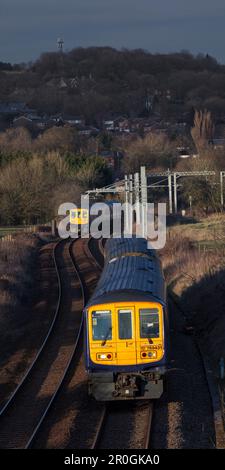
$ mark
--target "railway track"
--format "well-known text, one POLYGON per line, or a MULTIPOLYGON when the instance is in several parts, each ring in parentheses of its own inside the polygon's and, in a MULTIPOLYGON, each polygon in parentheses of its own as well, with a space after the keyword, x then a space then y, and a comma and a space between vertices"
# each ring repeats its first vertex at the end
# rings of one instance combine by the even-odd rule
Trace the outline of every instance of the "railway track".
POLYGON ((107 414, 107 406, 105 405, 103 405, 102 410, 99 417, 99 422, 96 428, 96 429, 92 445, 91 444, 91 449, 97 449, 100 443, 104 428, 106 420, 107 414))
POLYGON ((88 247, 90 255, 94 261, 98 270, 102 271, 102 270, 104 266, 104 248, 102 239, 96 239, 92 238, 91 237, 90 242, 88 247))
POLYGON ((145 440, 145 444, 144 448, 147 449, 149 449, 151 445, 151 437, 152 425, 152 421, 154 409, 153 402, 149 402, 149 411, 147 425, 147 430, 145 440))
POLYGON ((124 408, 124 403, 116 404, 107 404, 103 405, 102 410, 99 416, 99 420, 91 447, 91 449, 104 449, 111 448, 115 449, 124 448, 130 449, 135 448, 150 449, 153 409, 153 403, 149 401, 143 405, 131 403, 126 403, 124 408), (123 431, 123 435, 121 435, 121 424, 123 431))
MULTIPOLYGON (((58 302, 54 318, 44 341, 35 359, 15 391, 0 412, 0 448, 26 448, 59 447, 74 448, 73 432, 74 420, 64 430, 64 434, 70 434, 68 441, 60 437, 61 444, 57 445, 58 433, 63 433, 62 429, 67 418, 69 407, 74 413, 76 398, 68 389, 68 377, 72 375, 73 387, 80 388, 75 376, 83 374, 82 381, 85 387, 84 366, 80 367, 77 358, 82 357, 82 309, 97 281, 96 272, 100 272, 104 261, 102 250, 98 240, 61 241, 55 245, 53 256, 58 279, 59 291, 58 302)), ((122 448, 149 448, 153 405, 149 402, 142 411, 140 407, 119 411, 110 405, 104 406, 91 402, 87 397, 81 396, 78 389, 75 429, 86 422, 91 412, 93 425, 85 445, 86 448, 104 448, 104 442, 110 439, 112 448, 120 447, 120 433, 113 432, 117 423, 111 427, 110 421, 121 422, 127 433, 127 439, 122 448), (132 444, 132 429, 136 437, 132 444), (141 436, 142 427, 145 421, 144 432, 141 436)), ((84 446, 84 439, 80 435, 79 442, 77 448, 84 446)))
MULTIPOLYGON (((83 334, 79 341, 79 350, 73 355, 66 371, 64 375, 64 379, 58 392, 52 401, 51 405, 39 425, 36 429, 29 444, 29 447, 36 448, 67 448, 74 447, 74 429, 76 429, 76 418, 78 415, 78 420, 83 415, 84 424, 91 414, 93 419, 94 412, 90 407, 90 412, 87 419, 84 411, 87 407, 86 399, 88 400, 85 368, 84 368, 82 351, 83 339, 83 334)), ((73 244, 72 256, 76 265, 80 281, 83 287, 83 302, 82 309, 96 284, 98 277, 96 273, 99 268, 89 248, 92 239, 80 239, 78 243, 73 244)), ((79 432, 80 440, 78 447, 82 446, 84 440, 81 436, 81 432, 79 432)), ((77 433, 75 430, 75 439, 77 438, 77 433)))
POLYGON ((82 328, 82 310, 85 300, 85 294, 82 280, 76 265, 72 251, 73 245, 79 242, 76 240, 72 242, 62 241, 55 244, 53 254, 54 261, 57 274, 59 287, 57 308, 52 322, 45 339, 29 369, 11 396, 0 411, 0 448, 26 448, 30 447, 62 385, 73 357, 78 351, 82 328), (68 285, 71 285, 68 294, 68 285), (75 311, 81 314, 74 315, 75 311))
MULTIPOLYGON (((143 449, 150 449, 153 409, 153 402, 149 402, 143 407, 130 405, 126 402, 127 407, 124 413, 124 403, 114 405, 106 404, 102 406, 102 410, 99 414, 99 420, 95 432, 91 447, 91 449, 108 448, 104 447, 104 443, 111 443, 113 449, 121 448, 121 433, 116 431, 115 427, 111 425, 113 420, 117 421, 118 413, 120 416, 119 421, 121 420, 123 429, 125 434, 135 421, 140 420, 137 415, 141 415, 141 429, 140 434, 137 430, 136 446, 131 438, 130 433, 127 433, 127 442, 124 442, 123 448, 132 448, 139 447, 143 449), (140 436, 141 432, 144 428, 144 434, 140 436)), ((97 265, 101 270, 104 265, 104 242, 101 238, 100 240, 91 239, 89 248, 92 255, 95 259, 97 265)))

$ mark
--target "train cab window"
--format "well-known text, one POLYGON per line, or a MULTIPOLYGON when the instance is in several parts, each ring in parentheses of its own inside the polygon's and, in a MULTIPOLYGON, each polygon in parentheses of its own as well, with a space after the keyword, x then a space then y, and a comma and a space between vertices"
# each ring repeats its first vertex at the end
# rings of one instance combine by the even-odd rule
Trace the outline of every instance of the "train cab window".
POLYGON ((154 308, 150 309, 151 308, 147 309, 140 309, 139 313, 140 315, 140 337, 143 338, 159 338, 160 333, 159 330, 159 313, 158 309, 154 308))
POLYGON ((113 339, 112 338, 112 318, 111 311, 93 311, 92 314, 92 334, 93 340, 104 341, 113 339))
POLYGON ((119 339, 131 339, 132 337, 132 312, 129 310, 119 310, 118 313, 119 334, 119 339))

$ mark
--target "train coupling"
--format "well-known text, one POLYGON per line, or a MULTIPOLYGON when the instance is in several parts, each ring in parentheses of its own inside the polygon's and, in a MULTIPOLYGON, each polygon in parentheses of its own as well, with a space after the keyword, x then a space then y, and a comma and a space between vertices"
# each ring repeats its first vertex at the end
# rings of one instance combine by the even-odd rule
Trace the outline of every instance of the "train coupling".
POLYGON ((116 397, 119 396, 125 398, 134 398, 138 393, 139 392, 140 384, 138 384, 137 376, 136 375, 119 373, 117 376, 115 382, 115 390, 112 394, 116 397))

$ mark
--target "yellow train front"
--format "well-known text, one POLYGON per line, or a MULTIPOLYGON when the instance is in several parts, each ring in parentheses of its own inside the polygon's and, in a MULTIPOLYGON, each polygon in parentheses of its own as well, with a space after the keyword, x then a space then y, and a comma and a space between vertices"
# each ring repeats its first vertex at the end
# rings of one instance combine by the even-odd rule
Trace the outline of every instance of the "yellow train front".
POLYGON ((88 229, 89 219, 89 213, 88 209, 84 208, 75 208, 71 210, 70 211, 70 224, 71 230, 72 232, 74 228, 74 231, 79 233, 81 229, 81 226, 86 226, 88 229))
POLYGON ((88 374, 89 394, 101 401, 132 399, 152 399, 159 398, 163 391, 164 376, 168 361, 168 338, 169 332, 166 302, 165 286, 160 262, 155 252, 147 248, 146 240, 133 238, 129 239, 108 239, 105 248, 105 267, 95 292, 85 309, 85 323, 86 367, 88 374))

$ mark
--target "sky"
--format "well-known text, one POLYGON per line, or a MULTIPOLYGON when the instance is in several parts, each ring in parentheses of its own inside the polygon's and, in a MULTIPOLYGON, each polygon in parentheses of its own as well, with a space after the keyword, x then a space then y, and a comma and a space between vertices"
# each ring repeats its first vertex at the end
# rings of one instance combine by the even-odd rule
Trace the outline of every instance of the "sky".
POLYGON ((98 46, 110 46, 118 48, 143 48, 153 53, 160 52, 166 53, 187 50, 195 54, 200 53, 207 53, 217 58, 221 63, 225 63, 225 0, 61 0, 0 0, 0 61, 16 63, 36 60, 42 52, 57 50, 57 38, 61 36, 64 40, 64 49, 69 50, 75 47, 98 46))

